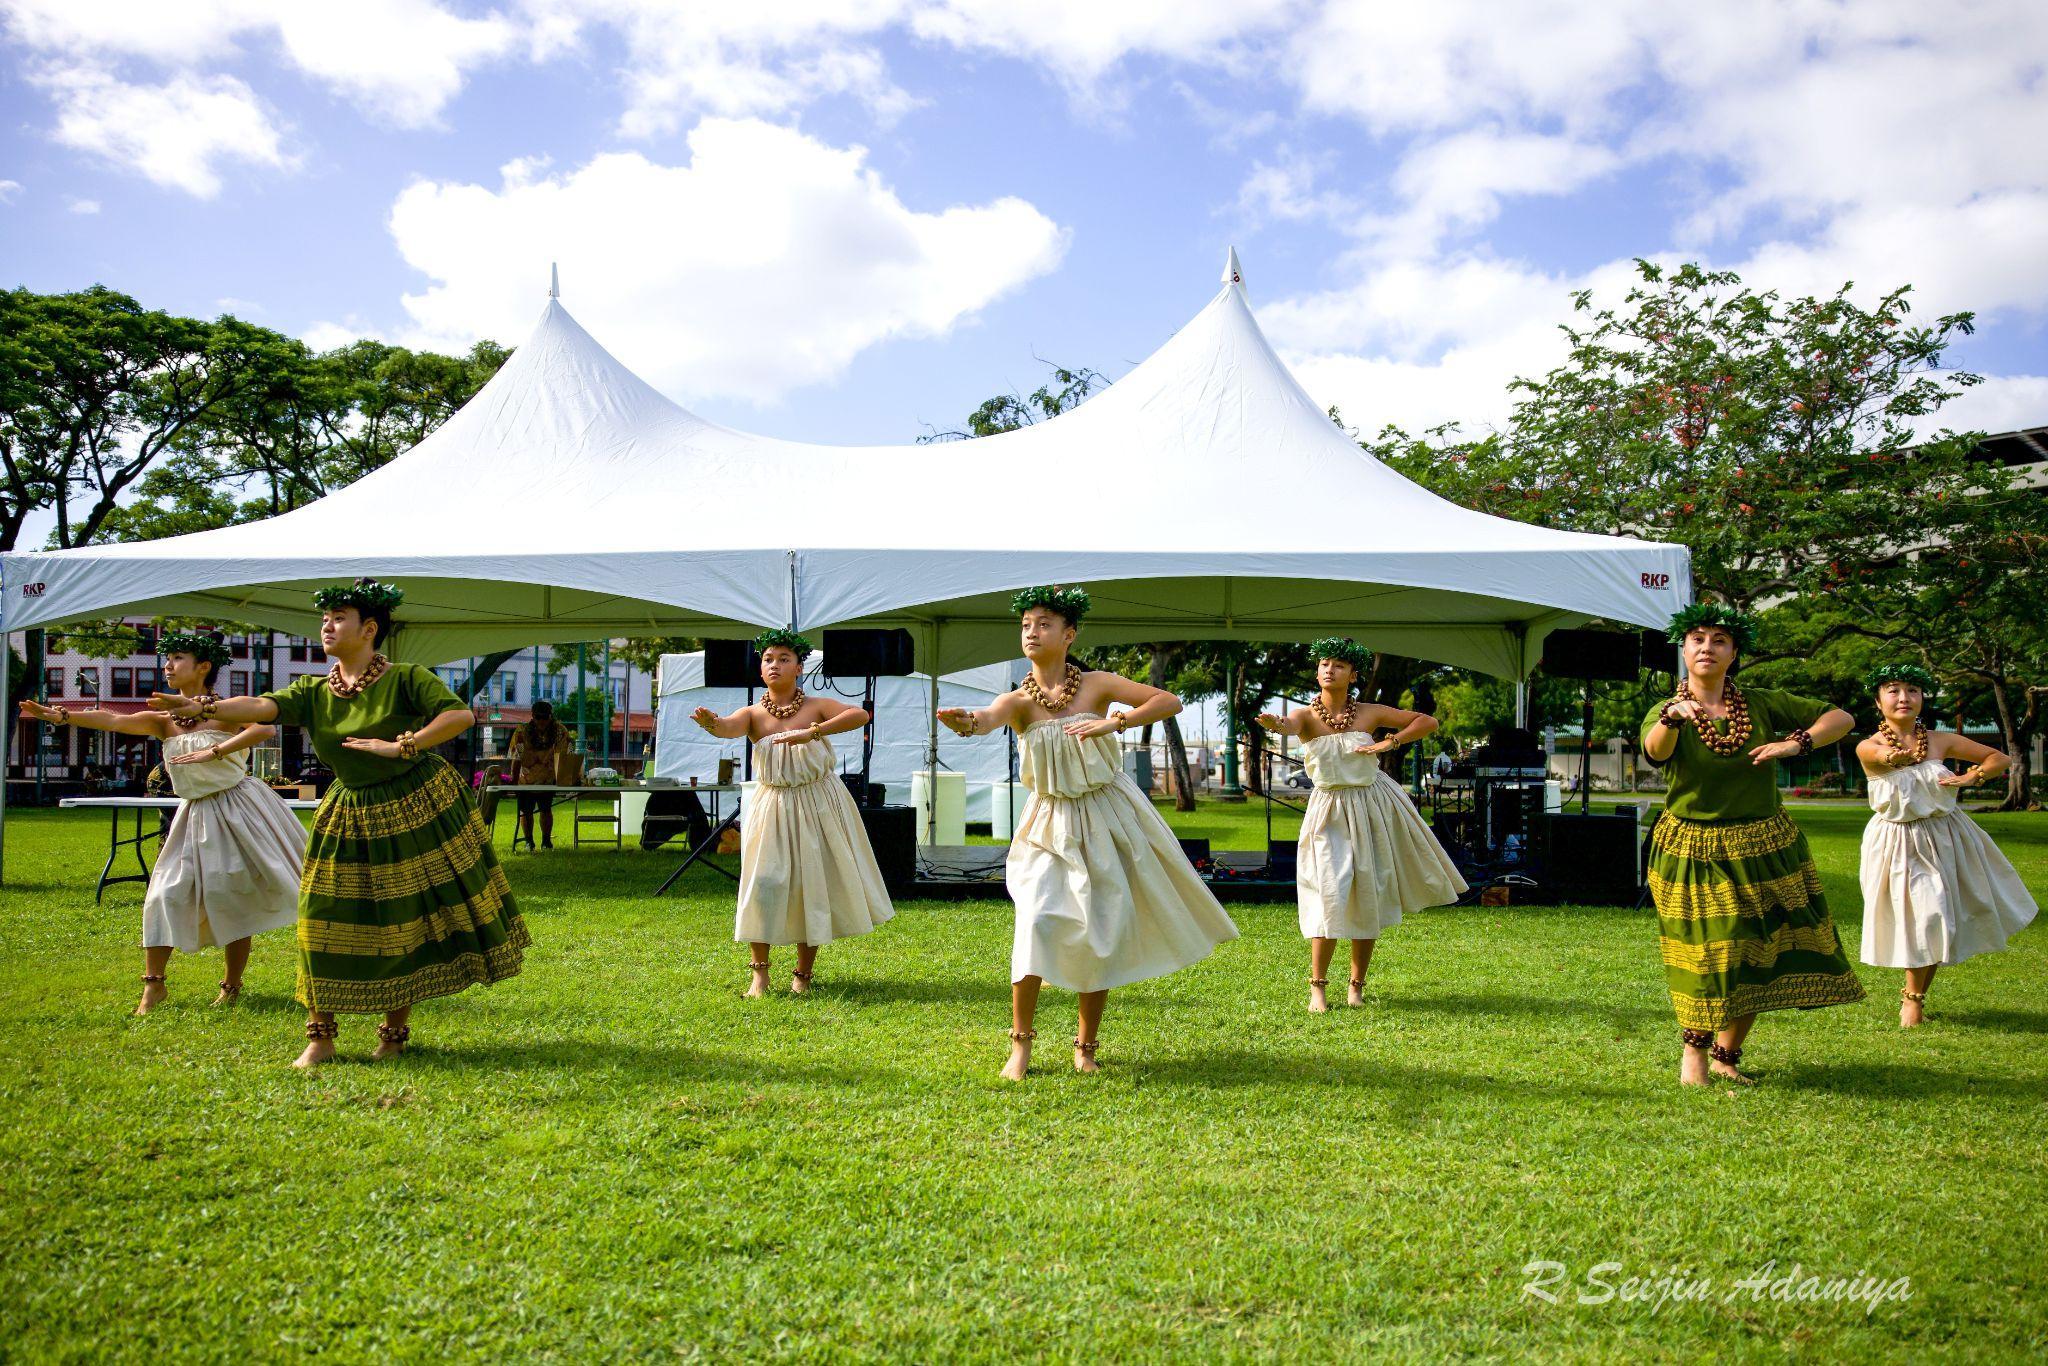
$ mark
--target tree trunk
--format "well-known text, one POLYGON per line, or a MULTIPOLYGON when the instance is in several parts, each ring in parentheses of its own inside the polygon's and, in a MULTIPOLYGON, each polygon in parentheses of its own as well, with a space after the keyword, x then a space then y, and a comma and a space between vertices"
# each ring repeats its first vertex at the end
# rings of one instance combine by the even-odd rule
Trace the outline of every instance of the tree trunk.
MULTIPOLYGON (((1167 762, 1176 811, 1189 812, 1195 811, 1195 800, 1187 753, 1176 716, 1170 716, 1162 722, 1167 751, 1167 762)), ((1152 687, 1164 688, 1166 679, 1166 655, 1161 648, 1155 646, 1151 648, 1148 668, 1148 681, 1152 687)), ((1146 745, 1150 746, 1150 726, 1146 730, 1146 745)))
POLYGON ((2025 811, 2031 808, 2031 725, 2023 723, 2015 714, 2008 685, 2003 678, 1993 677, 1988 684, 1997 714, 2003 748, 2012 761, 2006 775, 2007 789, 2005 798, 1996 809, 2003 811, 2025 811))

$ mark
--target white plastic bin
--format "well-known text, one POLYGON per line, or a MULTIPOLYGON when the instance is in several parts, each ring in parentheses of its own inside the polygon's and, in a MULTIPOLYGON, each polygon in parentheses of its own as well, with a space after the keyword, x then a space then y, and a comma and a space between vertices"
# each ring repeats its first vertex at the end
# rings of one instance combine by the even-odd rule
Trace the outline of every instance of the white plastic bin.
POLYGON ((1007 840, 1013 837, 1017 824, 1029 795, 1029 790, 1022 781, 998 781, 991 786, 991 832, 994 838, 1007 840))
POLYGON ((930 770, 918 770, 911 774, 911 803, 916 815, 916 839, 919 844, 934 843, 941 846, 965 845, 966 777, 960 772, 940 772, 937 777, 936 830, 934 835, 931 822, 930 795, 933 787, 930 770))

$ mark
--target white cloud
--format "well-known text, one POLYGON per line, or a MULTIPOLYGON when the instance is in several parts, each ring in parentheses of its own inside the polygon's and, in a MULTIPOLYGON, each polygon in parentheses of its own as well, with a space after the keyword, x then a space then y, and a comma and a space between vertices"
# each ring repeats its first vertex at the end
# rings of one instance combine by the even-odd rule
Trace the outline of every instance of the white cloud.
POLYGON ((729 395, 765 401, 793 388, 833 378, 863 349, 893 337, 942 335, 978 309, 1057 265, 1066 243, 1063 231, 1028 203, 1013 198, 925 213, 908 208, 865 163, 863 150, 833 148, 788 128, 753 120, 709 119, 690 132, 688 164, 669 167, 632 153, 602 155, 576 170, 543 178, 524 165, 497 188, 452 182, 418 182, 399 195, 391 214, 391 230, 404 259, 436 283, 403 301, 414 322, 407 344, 452 348, 488 336, 515 343, 533 324, 548 261, 561 262, 565 302, 620 358, 662 388, 684 396, 729 395))
POLYGON ((0 179, 0 203, 11 203, 18 197, 23 188, 20 182, 9 179, 0 179))
POLYGON ((93 199, 73 197, 67 197, 67 209, 72 213, 82 215, 96 215, 102 210, 99 202, 93 199))
POLYGON ((1943 406, 1937 413, 1915 425, 1927 435, 1940 428, 1961 431, 1977 430, 1993 435, 2042 425, 2048 421, 2048 376, 2032 375, 1986 376, 1985 380, 1943 406))
POLYGON ((53 95, 59 109, 55 140, 137 171, 159 184, 211 198, 222 186, 216 164, 229 160, 278 168, 291 164, 269 115, 246 84, 235 78, 178 76, 161 85, 129 85, 103 69, 76 65, 45 69, 34 78, 53 95))
POLYGON ((348 98, 376 119, 406 127, 432 123, 461 88, 470 69, 515 49, 520 37, 515 24, 495 12, 467 19, 434 0, 182 0, 174 5, 157 0, 0 0, 9 36, 21 45, 64 63, 108 68, 119 59, 133 59, 194 77, 202 66, 248 55, 267 56, 273 47, 297 71, 348 98))
MULTIPOLYGON (((1319 398, 1340 403, 1354 424, 1499 423, 1508 412, 1507 379, 1542 373, 1561 353, 1553 325, 1568 317, 1568 290, 1588 286, 1618 302, 1628 270, 1624 260, 1568 277, 1492 256, 1471 242, 1512 197, 1568 194, 1613 173, 1632 172, 1668 214, 1669 238, 1644 242, 1644 255, 1690 257, 1737 270, 1751 286, 1789 294, 1827 293, 1853 279, 1862 297, 1909 282, 1921 317, 1965 309, 2038 318, 2048 310, 2048 259, 2038 227, 2048 213, 2048 122, 2048 7, 2012 0, 1939 8, 1882 0, 1845 6, 1742 0, 1702 7, 1624 0, 1596 7, 1554 0, 1505 7, 1462 1, 1392 8, 1338 0, 1288 39, 1304 108, 1356 117, 1402 153, 1382 211, 1328 216, 1358 243, 1338 264, 1336 286, 1279 302, 1261 313, 1319 398)), ((1970 396, 2009 425, 2030 420, 2019 406, 2040 397, 2026 377, 2011 377, 1970 396)))
POLYGON ((619 77, 626 97, 619 130, 638 139, 675 132, 701 114, 728 116, 787 114, 824 98, 842 96, 861 102, 885 125, 917 104, 889 78, 883 57, 865 40, 902 19, 908 0, 789 0, 774 4, 675 4, 662 0, 521 0, 531 53, 539 61, 584 49, 590 28, 615 30, 627 48, 619 77))
POLYGON ((302 330, 298 338, 316 352, 324 352, 344 347, 360 339, 388 340, 382 332, 351 314, 342 321, 321 320, 302 330))

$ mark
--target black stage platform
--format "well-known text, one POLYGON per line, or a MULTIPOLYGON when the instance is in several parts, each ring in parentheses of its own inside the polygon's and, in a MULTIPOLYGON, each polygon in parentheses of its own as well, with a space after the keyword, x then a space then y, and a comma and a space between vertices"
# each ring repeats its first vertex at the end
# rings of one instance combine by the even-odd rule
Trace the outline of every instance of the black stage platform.
MULTIPOLYGON (((911 896, 922 899, 954 900, 1007 897, 1002 878, 1007 845, 920 847, 917 852, 917 875, 911 896)), ((1195 862, 1209 888, 1223 902, 1274 902, 1295 900, 1296 884, 1293 866, 1275 870, 1264 851, 1224 851, 1195 862)))

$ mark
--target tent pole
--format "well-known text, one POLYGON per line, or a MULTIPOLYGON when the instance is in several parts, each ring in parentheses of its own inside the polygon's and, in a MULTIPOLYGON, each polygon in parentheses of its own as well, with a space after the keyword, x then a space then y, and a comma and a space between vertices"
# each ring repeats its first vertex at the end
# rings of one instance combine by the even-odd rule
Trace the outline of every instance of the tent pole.
POLYGON ((12 700, 9 695, 9 685, 11 681, 11 644, 5 631, 0 629, 0 725, 6 728, 0 731, 0 886, 4 886, 5 855, 6 777, 7 762, 20 729, 14 715, 12 700))
POLYGON ((938 801, 938 728, 937 714, 940 701, 938 663, 940 624, 934 619, 927 632, 931 647, 926 669, 930 683, 928 717, 927 780, 927 849, 936 848, 936 813, 938 801))

